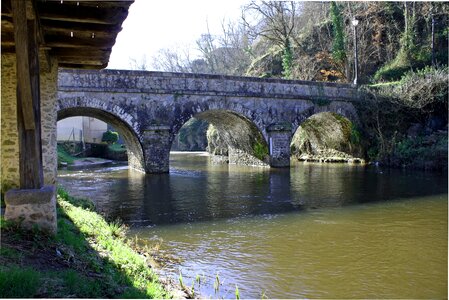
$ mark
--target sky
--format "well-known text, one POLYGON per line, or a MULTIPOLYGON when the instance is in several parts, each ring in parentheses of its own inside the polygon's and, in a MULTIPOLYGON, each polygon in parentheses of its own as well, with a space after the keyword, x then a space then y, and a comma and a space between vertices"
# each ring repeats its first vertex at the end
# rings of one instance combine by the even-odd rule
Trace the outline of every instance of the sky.
POLYGON ((130 7, 128 16, 122 25, 123 29, 118 35, 110 57, 108 69, 131 69, 130 58, 140 61, 144 55, 149 63, 154 55, 156 55, 159 49, 166 48, 173 49, 177 47, 191 46, 191 54, 195 55, 195 42, 201 34, 206 33, 208 23, 211 34, 220 34, 222 19, 237 20, 241 13, 240 7, 249 0, 136 0, 130 7))

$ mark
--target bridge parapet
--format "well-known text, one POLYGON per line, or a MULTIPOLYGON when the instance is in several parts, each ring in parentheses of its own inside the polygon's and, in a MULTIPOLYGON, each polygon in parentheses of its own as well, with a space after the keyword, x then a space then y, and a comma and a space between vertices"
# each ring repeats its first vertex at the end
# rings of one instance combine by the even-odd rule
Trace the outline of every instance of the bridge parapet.
POLYGON ((184 95, 192 95, 240 97, 258 97, 278 99, 292 99, 338 101, 358 101, 360 97, 357 89, 350 85, 346 84, 291 80, 233 76, 202 74, 117 70, 63 70, 59 72, 58 85, 59 91, 108 92, 141 93, 184 95))

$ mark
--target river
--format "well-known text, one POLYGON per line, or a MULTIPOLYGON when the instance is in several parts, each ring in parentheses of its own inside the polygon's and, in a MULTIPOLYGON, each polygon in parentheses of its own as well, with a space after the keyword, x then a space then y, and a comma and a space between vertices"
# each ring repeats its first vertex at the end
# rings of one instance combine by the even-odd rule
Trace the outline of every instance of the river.
POLYGON ((119 218, 131 226, 130 236, 138 236, 150 245, 159 244, 161 253, 180 259, 163 267, 163 274, 177 281, 180 272, 185 285, 192 286, 205 297, 235 298, 236 285, 242 298, 447 298, 448 184, 446 175, 343 164, 321 164, 293 162, 291 169, 273 169, 211 164, 205 153, 172 153, 170 159, 170 174, 158 175, 144 175, 121 166, 81 171, 59 171, 59 183, 73 195, 93 199, 100 211, 112 218, 119 218))

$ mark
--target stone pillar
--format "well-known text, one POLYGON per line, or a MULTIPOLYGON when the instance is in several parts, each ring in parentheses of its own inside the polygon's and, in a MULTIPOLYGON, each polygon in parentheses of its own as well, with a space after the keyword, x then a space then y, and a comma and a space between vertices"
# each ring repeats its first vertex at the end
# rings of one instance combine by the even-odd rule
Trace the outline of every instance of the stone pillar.
POLYGON ((292 133, 291 132, 291 125, 286 123, 276 123, 268 126, 267 130, 269 143, 270 165, 272 167, 290 167, 290 146, 292 133))
POLYGON ((43 156, 44 180, 45 184, 51 184, 38 189, 17 189, 20 184, 18 123, 17 118, 17 89, 16 58, 15 54, 2 54, 1 69, 1 157, 0 161, 1 169, 1 186, 2 192, 6 192, 4 197, 6 206, 5 213, 5 219, 19 222, 22 227, 30 229, 36 226, 55 235, 57 229, 56 210, 56 190, 55 186, 57 161, 56 142, 56 130, 57 66, 56 62, 49 71, 40 73, 41 100, 41 120, 43 156))
POLYGON ((143 143, 145 162, 145 173, 169 173, 169 157, 170 153, 171 143, 170 127, 162 125, 154 125, 156 126, 151 126, 144 130, 143 139, 143 143))
POLYGON ((17 121, 17 100, 16 91, 17 87, 16 70, 16 58, 14 53, 10 54, 2 54, 1 57, 1 150, 0 154, 1 176, 1 189, 4 193, 7 189, 19 187, 19 183, 20 179, 19 174, 19 145, 17 121))
POLYGON ((56 108, 57 100, 57 89, 58 67, 56 61, 52 61, 51 67, 47 70, 40 72, 41 104, 41 128, 42 150, 44 180, 44 184, 55 184, 57 175, 57 106, 56 108))

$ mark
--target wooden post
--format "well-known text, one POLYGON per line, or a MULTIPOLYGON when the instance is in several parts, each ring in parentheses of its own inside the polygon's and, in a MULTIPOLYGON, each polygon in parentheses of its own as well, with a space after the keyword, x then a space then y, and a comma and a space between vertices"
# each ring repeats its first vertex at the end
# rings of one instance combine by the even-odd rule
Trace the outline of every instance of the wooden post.
POLYGON ((43 185, 42 151, 41 140, 40 109, 39 58, 38 60, 37 26, 36 19, 27 20, 26 7, 27 1, 19 0, 11 0, 14 26, 14 32, 17 66, 17 115, 19 142, 20 185, 20 189, 40 189, 43 185))

